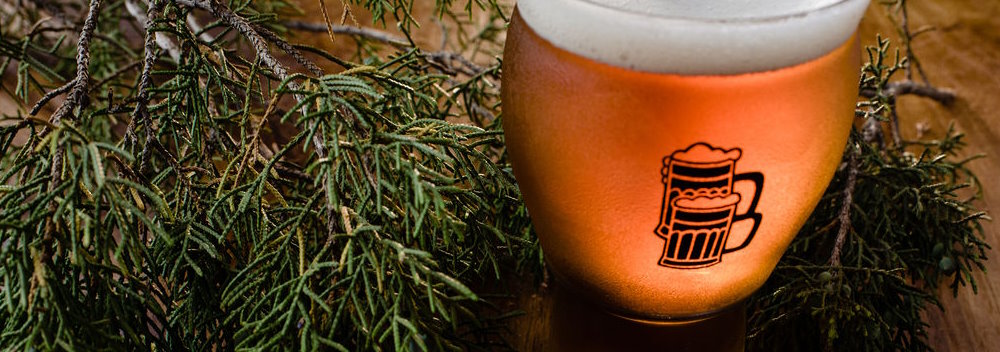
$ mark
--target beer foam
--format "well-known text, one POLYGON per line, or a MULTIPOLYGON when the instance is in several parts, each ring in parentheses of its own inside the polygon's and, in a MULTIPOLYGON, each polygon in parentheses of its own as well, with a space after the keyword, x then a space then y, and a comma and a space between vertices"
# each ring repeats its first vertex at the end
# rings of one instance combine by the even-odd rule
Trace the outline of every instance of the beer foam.
POLYGON ((681 209, 692 210, 703 210, 708 211, 728 207, 739 202, 741 198, 740 195, 734 193, 723 197, 708 197, 686 198, 679 198, 674 200, 674 206, 681 209))
POLYGON ((714 163, 731 160, 738 160, 741 156, 741 151, 738 147, 728 150, 713 147, 704 143, 697 143, 684 150, 678 150, 671 154, 671 159, 676 160, 694 163, 714 163))
POLYGON ((560 48, 600 62, 633 70, 692 75, 711 75, 734 74, 772 70, 801 63, 820 57, 848 40, 856 28, 870 0, 518 0, 518 10, 521 16, 538 35, 560 48))

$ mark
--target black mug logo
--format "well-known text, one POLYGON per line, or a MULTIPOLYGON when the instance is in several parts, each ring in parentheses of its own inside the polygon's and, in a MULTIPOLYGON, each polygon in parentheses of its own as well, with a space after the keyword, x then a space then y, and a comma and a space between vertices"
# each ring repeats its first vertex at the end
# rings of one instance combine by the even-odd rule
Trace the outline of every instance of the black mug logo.
POLYGON ((711 266, 721 262, 723 254, 743 249, 751 242, 760 224, 762 216, 756 210, 763 186, 764 178, 761 172, 735 174, 735 165, 742 155, 741 149, 737 148, 726 150, 714 147, 706 143, 696 143, 683 150, 678 150, 663 159, 662 178, 664 189, 660 222, 655 231, 666 243, 658 265, 674 268, 689 269, 711 266), (752 219, 753 225, 745 240, 737 247, 725 248, 733 223, 752 219), (734 193, 734 183, 748 181, 754 183, 754 193, 747 212, 736 215, 737 205, 748 196, 734 193))

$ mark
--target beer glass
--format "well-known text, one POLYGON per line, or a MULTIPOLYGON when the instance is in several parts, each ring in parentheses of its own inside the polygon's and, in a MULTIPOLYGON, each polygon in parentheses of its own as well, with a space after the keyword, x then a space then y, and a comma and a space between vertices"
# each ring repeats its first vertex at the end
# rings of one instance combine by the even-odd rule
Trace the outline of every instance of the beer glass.
POLYGON ((520 0, 510 23, 503 61, 502 116, 509 156, 549 266, 559 284, 621 317, 652 322, 693 321, 736 307, 764 283, 784 251, 820 199, 840 161, 851 126, 857 93, 860 51, 855 33, 869 0, 629 0, 520 0))

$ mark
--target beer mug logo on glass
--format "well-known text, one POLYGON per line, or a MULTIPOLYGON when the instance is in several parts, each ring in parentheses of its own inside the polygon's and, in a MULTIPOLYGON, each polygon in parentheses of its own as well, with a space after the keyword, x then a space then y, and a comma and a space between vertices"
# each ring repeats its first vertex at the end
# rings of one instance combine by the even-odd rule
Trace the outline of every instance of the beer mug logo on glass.
POLYGON ((560 285, 618 315, 649 321, 689 321, 735 307, 762 286, 820 199, 840 163, 855 112, 861 52, 855 33, 869 0, 518 0, 507 34, 503 60, 502 107, 506 149, 549 267, 560 285))
POLYGON ((726 150, 714 147, 705 143, 697 143, 685 149, 676 151, 664 158, 662 170, 664 189, 663 203, 660 223, 655 232, 667 241, 659 264, 667 267, 685 269, 701 268, 717 264, 721 261, 722 254, 739 250, 749 245, 760 225, 762 215, 755 212, 762 190, 764 178, 760 172, 735 174, 736 163, 742 155, 741 149, 737 148, 726 150), (741 244, 731 248, 726 248, 732 222, 753 221, 752 226, 741 244), (752 196, 744 197, 733 192, 734 182, 749 181, 754 185, 752 196), (751 203, 743 214, 736 214, 737 205, 743 197, 751 203))

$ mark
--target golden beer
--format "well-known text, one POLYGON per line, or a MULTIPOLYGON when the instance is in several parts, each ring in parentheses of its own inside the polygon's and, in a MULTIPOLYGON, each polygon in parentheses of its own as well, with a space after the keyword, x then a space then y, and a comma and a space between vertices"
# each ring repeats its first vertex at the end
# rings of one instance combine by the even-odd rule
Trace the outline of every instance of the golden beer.
MULTIPOLYGON (((786 248, 817 203, 838 166, 852 122, 857 92, 860 51, 854 33, 868 0, 800 1, 759 1, 754 14, 717 16, 709 10, 696 9, 712 1, 698 2, 683 15, 612 6, 610 0, 521 0, 510 24, 503 62, 503 120, 509 156, 548 263, 561 284, 622 316, 653 321, 682 320, 711 314, 740 303, 764 283, 786 248), (789 10, 775 9, 774 4, 803 7, 789 10)), ((657 6, 684 1, 644 1, 657 6)))

